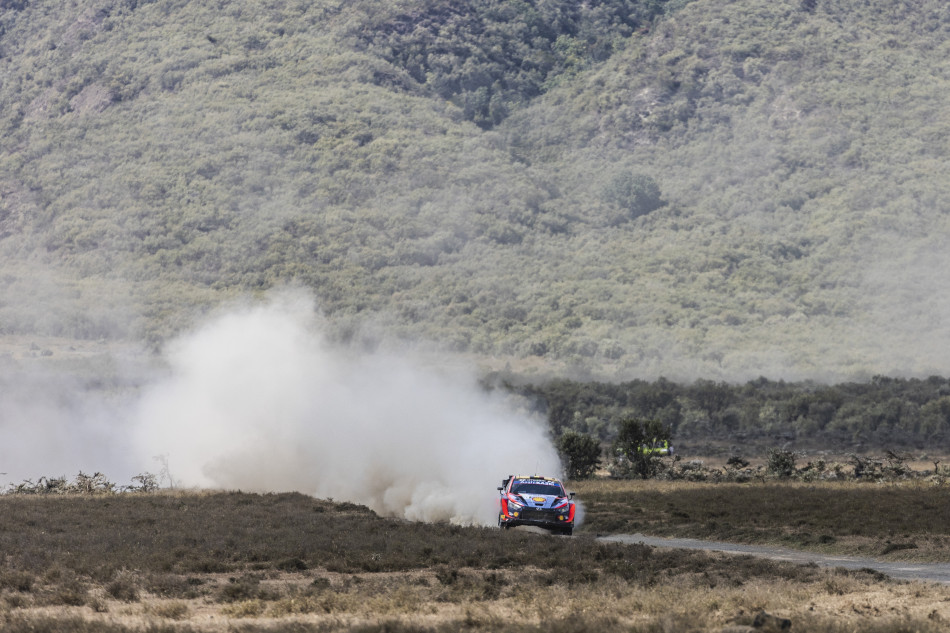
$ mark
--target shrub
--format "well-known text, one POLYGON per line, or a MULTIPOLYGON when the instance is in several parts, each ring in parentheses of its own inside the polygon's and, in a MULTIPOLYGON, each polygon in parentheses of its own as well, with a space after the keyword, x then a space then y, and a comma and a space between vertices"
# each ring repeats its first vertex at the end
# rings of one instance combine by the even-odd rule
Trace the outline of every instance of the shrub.
POLYGON ((598 441, 592 437, 572 430, 569 430, 562 434, 558 441, 558 450, 567 464, 567 478, 573 480, 586 479, 593 475, 600 463, 601 448, 598 441))
POLYGON ((238 578, 231 578, 228 583, 219 590, 217 598, 218 602, 236 603, 253 601, 258 600, 272 600, 278 598, 277 592, 271 591, 261 585, 259 576, 248 574, 238 578))
POLYGON ((294 571, 303 571, 308 569, 309 567, 305 561, 297 557, 291 557, 277 562, 276 567, 281 570, 293 572, 294 571))
POLYGON ((176 574, 151 574, 145 584, 145 589, 149 592, 162 597, 168 598, 193 599, 208 591, 201 588, 206 582, 198 577, 184 578, 176 574))
POLYGON ((768 454, 766 472, 769 475, 784 479, 792 477, 795 473, 796 456, 794 452, 786 449, 770 448, 768 454))
POLYGON ((612 446, 613 461, 610 470, 613 477, 638 477, 645 479, 655 476, 658 470, 659 458, 657 454, 647 449, 658 442, 668 442, 671 438, 671 431, 656 420, 648 420, 644 421, 634 418, 627 418, 620 422, 618 435, 612 446))
POLYGON ((139 588, 136 578, 131 574, 127 572, 120 572, 113 581, 109 583, 106 589, 108 594, 118 600, 125 602, 137 602, 139 599, 139 588))
POLYGON ((189 609, 187 603, 177 600, 173 601, 160 603, 150 606, 146 611, 158 617, 175 620, 185 619, 189 613, 189 609))
POLYGON ((654 179, 646 175, 627 172, 621 172, 612 178, 603 191, 604 200, 620 208, 630 219, 645 215, 661 207, 665 204, 661 197, 660 189, 654 179))
POLYGON ((263 615, 266 605, 261 599, 252 599, 238 602, 228 605, 222 608, 222 613, 228 616, 239 618, 248 617, 257 617, 263 615))
POLYGON ((71 579, 59 585, 53 595, 49 597, 48 602, 52 605, 81 606, 85 605, 89 597, 88 590, 85 584, 77 579, 71 579))
POLYGON ((133 484, 126 489, 131 492, 142 492, 146 493, 153 492, 159 488, 158 477, 154 474, 146 472, 132 477, 133 484))
POLYGON ((36 578, 28 572, 16 570, 7 570, 0 573, 0 589, 7 588, 19 592, 27 593, 31 592, 36 578))

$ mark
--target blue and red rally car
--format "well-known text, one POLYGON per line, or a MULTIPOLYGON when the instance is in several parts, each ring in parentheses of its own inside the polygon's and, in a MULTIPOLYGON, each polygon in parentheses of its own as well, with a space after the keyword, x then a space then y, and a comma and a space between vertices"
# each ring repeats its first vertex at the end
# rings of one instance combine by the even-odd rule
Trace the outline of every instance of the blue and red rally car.
POLYGON ((525 525, 541 527, 560 534, 571 535, 573 531, 575 515, 574 493, 567 493, 563 485, 558 479, 540 476, 515 476, 511 475, 503 481, 503 485, 497 488, 500 494, 500 509, 498 525, 503 528, 525 525))

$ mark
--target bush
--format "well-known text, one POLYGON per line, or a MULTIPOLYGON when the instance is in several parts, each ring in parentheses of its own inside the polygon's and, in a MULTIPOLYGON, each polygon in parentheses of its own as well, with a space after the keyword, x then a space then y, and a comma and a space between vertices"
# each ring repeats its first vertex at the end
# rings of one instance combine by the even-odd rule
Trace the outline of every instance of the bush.
POLYGON ((27 593, 31 592, 36 581, 35 577, 31 574, 27 572, 16 570, 8 570, 0 573, 0 589, 8 588, 14 591, 27 593))
POLYGON ((139 599, 139 591, 138 584, 135 578, 132 574, 125 572, 120 572, 116 577, 107 587, 107 591, 109 595, 118 600, 126 602, 137 602, 139 599))
POLYGON ((567 465, 567 478, 573 480, 587 479, 592 476, 600 464, 601 449, 598 441, 592 437, 572 430, 569 430, 562 434, 558 441, 558 450, 567 465))
POLYGON ((774 476, 783 479, 791 478, 796 472, 796 456, 794 452, 789 450, 783 449, 772 448, 768 450, 767 466, 766 471, 768 475, 774 476))
POLYGON ((605 188, 603 194, 604 200, 621 208, 630 219, 645 215, 661 207, 665 204, 661 197, 660 189, 654 179, 647 175, 622 172, 613 178, 605 188))
POLYGON ((187 603, 182 601, 174 600, 153 605, 148 608, 147 612, 158 617, 175 620, 181 620, 187 618, 189 614, 189 608, 187 603))
POLYGON ((642 421, 635 418, 626 418, 619 423, 619 433, 612 446, 613 462, 611 466, 611 475, 617 477, 638 477, 645 479, 655 476, 659 465, 659 456, 646 448, 660 442, 669 442, 671 438, 671 429, 664 427, 658 420, 648 420, 642 421))

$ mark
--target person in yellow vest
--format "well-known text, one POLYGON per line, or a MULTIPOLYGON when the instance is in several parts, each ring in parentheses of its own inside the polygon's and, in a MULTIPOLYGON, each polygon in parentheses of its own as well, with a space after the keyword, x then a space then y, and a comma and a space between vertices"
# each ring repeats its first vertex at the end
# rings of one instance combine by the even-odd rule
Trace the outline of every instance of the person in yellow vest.
POLYGON ((673 454, 673 447, 667 439, 661 440, 655 439, 651 442, 640 447, 640 452, 644 454, 653 455, 665 456, 673 454))

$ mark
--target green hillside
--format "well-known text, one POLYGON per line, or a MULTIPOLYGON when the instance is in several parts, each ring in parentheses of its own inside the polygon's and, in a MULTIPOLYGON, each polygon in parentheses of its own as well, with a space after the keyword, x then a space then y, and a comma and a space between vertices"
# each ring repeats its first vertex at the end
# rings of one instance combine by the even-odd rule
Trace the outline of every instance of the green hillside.
POLYGON ((851 378, 881 374, 949 374, 950 302, 945 279, 950 118, 950 8, 938 0, 895 3, 884 0, 705 0, 493 1, 403 0, 399 2, 100 0, 65 5, 47 0, 1 0, 0 30, 0 335, 144 338, 154 344, 189 324, 193 312, 239 294, 295 282, 313 290, 336 336, 421 338, 457 352, 523 367, 581 370, 605 377, 851 378))

